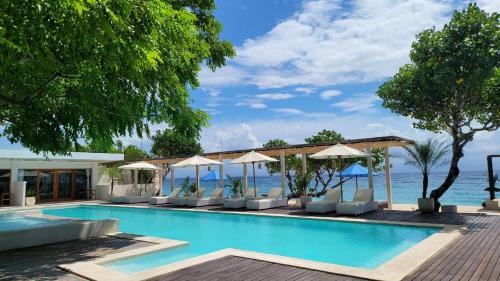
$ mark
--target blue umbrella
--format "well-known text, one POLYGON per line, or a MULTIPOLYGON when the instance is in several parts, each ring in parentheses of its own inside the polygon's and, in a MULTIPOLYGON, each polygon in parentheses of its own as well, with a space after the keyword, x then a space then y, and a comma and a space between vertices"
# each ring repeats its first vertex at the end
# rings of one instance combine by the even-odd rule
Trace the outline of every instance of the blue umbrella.
MULTIPOLYGON (((344 177, 355 177, 356 179, 356 188, 358 188, 358 182, 357 178, 360 177, 368 177, 368 169, 365 167, 357 163, 355 163, 347 168, 341 172, 343 178, 344 177)), ((374 173, 372 174, 375 176, 378 174, 374 173)), ((336 176, 339 177, 339 175, 336 176)))
MULTIPOLYGON (((211 172, 199 179, 202 181, 213 181, 214 183, 214 187, 215 189, 215 185, 216 181, 220 180, 219 173, 218 171, 211 171, 211 172)), ((224 175, 223 178, 223 180, 227 180, 228 179, 226 175, 224 175)))
MULTIPOLYGON (((199 179, 202 181, 213 181, 220 180, 219 173, 218 171, 211 171, 211 172, 199 179)), ((226 175, 224 175, 223 178, 223 180, 227 180, 228 179, 226 175)))

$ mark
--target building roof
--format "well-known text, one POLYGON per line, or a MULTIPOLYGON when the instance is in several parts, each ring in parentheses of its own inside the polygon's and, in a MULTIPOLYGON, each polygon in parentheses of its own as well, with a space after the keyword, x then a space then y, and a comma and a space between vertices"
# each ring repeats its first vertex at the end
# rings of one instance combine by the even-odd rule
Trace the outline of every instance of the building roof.
POLYGON ((73 152, 68 155, 55 155, 50 153, 46 155, 34 153, 28 150, 4 149, 0 149, 0 159, 17 160, 37 160, 41 161, 62 160, 72 161, 87 162, 104 162, 123 161, 124 159, 124 154, 102 153, 73 152))
MULTIPOLYGON (((275 157, 279 156, 281 151, 284 151, 285 155, 298 154, 310 154, 318 152, 328 147, 339 143, 358 149, 365 149, 369 147, 374 148, 382 148, 406 146, 415 142, 412 140, 396 136, 381 136, 383 137, 378 137, 354 139, 345 140, 340 142, 330 142, 311 144, 299 144, 268 148, 259 148, 236 150, 213 152, 202 154, 205 157, 217 160, 221 158, 224 159, 235 159, 251 151, 255 151, 271 157, 275 157)), ((146 160, 147 162, 159 164, 163 163, 167 164, 176 163, 190 157, 190 156, 181 157, 155 158, 146 160)))

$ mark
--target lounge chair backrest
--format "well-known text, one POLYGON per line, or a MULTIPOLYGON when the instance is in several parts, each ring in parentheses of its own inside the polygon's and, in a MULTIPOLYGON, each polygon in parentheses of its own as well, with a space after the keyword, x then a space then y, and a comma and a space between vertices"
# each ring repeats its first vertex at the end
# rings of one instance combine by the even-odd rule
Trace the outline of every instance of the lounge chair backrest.
POLYGON ((178 196, 181 191, 181 188, 175 188, 168 196, 168 197, 173 198, 179 197, 178 196))
POLYGON ((268 198, 277 198, 281 196, 282 194, 282 189, 280 188, 273 188, 271 189, 270 189, 267 195, 268 198))
POLYGON ((213 190, 210 196, 208 197, 213 198, 219 198, 221 194, 223 191, 224 190, 220 188, 217 188, 213 189, 213 190))
POLYGON ((374 193, 372 188, 360 188, 356 190, 353 201, 358 202, 370 202, 374 201, 374 193))
POLYGON ((257 194, 258 194, 260 190, 259 188, 256 188, 254 192, 254 188, 250 188, 250 186, 247 190, 247 191, 244 195, 245 198, 254 198, 256 193, 257 194))
POLYGON ((206 190, 206 188, 199 188, 199 192, 196 192, 196 191, 189 196, 192 198, 202 198, 206 190), (199 193, 199 197, 198 195, 199 193))
POLYGON ((339 202, 341 197, 341 192, 339 188, 332 188, 334 189, 329 189, 326 193, 323 200, 326 201, 328 201, 339 202))

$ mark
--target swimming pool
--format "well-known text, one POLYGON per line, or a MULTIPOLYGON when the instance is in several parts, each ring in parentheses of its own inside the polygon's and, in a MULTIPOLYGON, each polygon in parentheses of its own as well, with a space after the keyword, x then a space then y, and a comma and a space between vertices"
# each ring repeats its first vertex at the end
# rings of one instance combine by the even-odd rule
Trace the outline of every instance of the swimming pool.
POLYGON ((120 271, 130 273, 143 271, 156 267, 228 248, 233 248, 336 264, 367 269, 375 268, 440 230, 439 228, 376 224, 265 216, 228 214, 170 210, 100 206, 79 206, 70 208, 44 209, 45 214, 92 220, 113 218, 120 219, 120 231, 135 234, 159 237, 190 242, 189 246, 181 247, 116 261, 107 264, 107 266, 120 271))
POLYGON ((0 217, 0 232, 10 231, 17 230, 22 230, 42 227, 54 225, 58 225, 66 223, 65 221, 61 221, 48 219, 31 217, 19 216, 14 216, 12 217, 0 217))

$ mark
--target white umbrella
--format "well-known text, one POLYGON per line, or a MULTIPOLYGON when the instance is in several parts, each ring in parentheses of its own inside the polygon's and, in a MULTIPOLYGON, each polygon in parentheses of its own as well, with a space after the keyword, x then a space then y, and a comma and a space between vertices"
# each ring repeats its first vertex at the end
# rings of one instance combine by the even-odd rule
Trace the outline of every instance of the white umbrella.
POLYGON ((366 157, 368 155, 361 151, 341 144, 337 144, 314 154, 310 155, 310 158, 317 159, 338 159, 339 161, 340 182, 341 194, 341 201, 343 202, 342 178, 341 163, 341 159, 350 158, 362 157, 366 157))
POLYGON ((199 198, 199 180, 200 176, 199 171, 199 166, 203 166, 215 164, 217 165, 221 165, 224 163, 217 161, 213 160, 196 155, 192 157, 179 162, 175 164, 171 165, 171 167, 196 167, 196 181, 197 195, 199 198))
MULTIPOLYGON (((152 164, 142 161, 138 162, 137 162, 125 165, 118 167, 119 169, 128 170, 135 170, 135 177, 138 177, 138 170, 148 170, 155 171, 161 169, 156 166, 152 164)), ((146 192, 146 183, 144 183, 143 182, 145 194, 146 192)), ((135 180, 134 183, 135 185, 135 180)))
POLYGON ((252 151, 248 153, 238 158, 237 158, 230 162, 232 164, 252 163, 253 171, 254 194, 256 197, 256 191, 255 170, 255 163, 263 163, 274 162, 278 161, 278 160, 262 154, 258 153, 254 151, 252 151))

